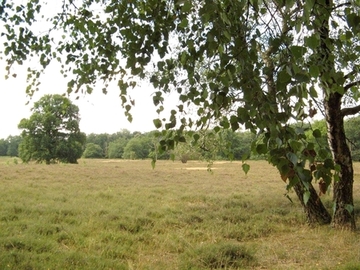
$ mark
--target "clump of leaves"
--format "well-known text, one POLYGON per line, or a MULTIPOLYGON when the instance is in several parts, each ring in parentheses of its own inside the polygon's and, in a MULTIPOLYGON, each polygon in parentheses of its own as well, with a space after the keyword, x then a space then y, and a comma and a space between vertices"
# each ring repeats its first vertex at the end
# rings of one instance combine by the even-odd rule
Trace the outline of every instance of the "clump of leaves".
POLYGON ((189 250, 183 254, 181 269, 216 269, 223 268, 225 269, 242 268, 256 265, 256 260, 253 255, 252 251, 242 245, 235 243, 231 243, 226 242, 222 243, 217 243, 213 244, 203 245, 197 248, 189 250))

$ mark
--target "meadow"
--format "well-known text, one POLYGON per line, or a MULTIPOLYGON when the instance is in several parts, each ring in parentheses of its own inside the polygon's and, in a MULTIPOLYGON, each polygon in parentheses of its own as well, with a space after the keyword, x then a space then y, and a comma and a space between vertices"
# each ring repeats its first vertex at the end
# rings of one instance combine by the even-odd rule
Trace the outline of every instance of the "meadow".
MULTIPOLYGON (((242 171, 240 162, 214 162, 211 172, 207 171, 207 163, 193 161, 183 164, 178 161, 158 161, 154 170, 149 161, 99 160, 81 159, 77 165, 63 164, 44 165, 40 164, 23 164, 15 158, 0 158, 0 269, 32 270, 39 269, 258 269, 360 269, 360 231, 353 232, 334 230, 328 226, 310 227, 306 224, 304 215, 294 193, 288 194, 294 199, 292 204, 284 195, 285 186, 276 170, 264 161, 250 161, 251 169, 246 177, 242 171)), ((360 214, 360 164, 356 163, 354 192, 358 217, 360 214)), ((331 210, 331 195, 323 195, 325 205, 331 210)))

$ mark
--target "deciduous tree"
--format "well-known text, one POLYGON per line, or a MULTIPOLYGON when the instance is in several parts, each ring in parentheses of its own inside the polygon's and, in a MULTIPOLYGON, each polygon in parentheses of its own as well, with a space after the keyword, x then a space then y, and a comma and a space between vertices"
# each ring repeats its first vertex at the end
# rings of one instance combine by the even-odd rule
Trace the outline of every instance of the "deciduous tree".
POLYGON ((7 150, 6 155, 9 156, 13 157, 15 156, 19 156, 19 154, 18 149, 20 144, 22 140, 21 136, 15 135, 17 136, 13 136, 11 135, 6 138, 7 146, 7 150))
POLYGON ((144 159, 149 158, 149 154, 154 150, 153 138, 148 135, 150 134, 138 134, 129 140, 124 148, 123 158, 128 159, 144 159))
POLYGON ((122 158, 124 153, 124 150, 129 140, 123 137, 120 137, 114 141, 109 143, 108 152, 108 157, 111 158, 122 158))
MULTIPOLYGON (((30 94, 36 89, 41 71, 53 61, 60 61, 61 71, 68 79, 68 92, 86 91, 90 93, 99 81, 104 81, 104 93, 107 84, 116 81, 120 90, 120 96, 127 116, 131 119, 130 110, 134 103, 129 94, 131 89, 141 80, 148 80, 157 89, 153 97, 158 113, 162 111, 166 92, 173 91, 179 94, 180 104, 172 110, 169 119, 154 119, 155 127, 170 130, 168 138, 160 142, 160 149, 171 149, 178 142, 183 140, 182 131, 188 128, 205 128, 211 125, 216 131, 222 128, 236 130, 241 126, 260 136, 251 149, 258 154, 267 154, 269 162, 278 168, 281 176, 291 189, 293 186, 303 205, 310 222, 330 223, 331 216, 323 206, 313 187, 313 182, 321 178, 327 186, 334 185, 334 203, 333 224, 337 227, 355 228, 353 197, 353 171, 351 155, 345 138, 343 117, 359 112, 360 108, 356 103, 358 99, 359 69, 359 32, 360 12, 359 1, 325 0, 251 0, 247 1, 179 0, 168 1, 148 0, 119 0, 62 1, 58 11, 45 20, 40 32, 36 27, 44 14, 45 1, 29 0, 26 5, 13 1, 2 1, 0 17, 4 25, 4 54, 8 62, 7 70, 12 76, 16 64, 25 64, 27 59, 37 59, 42 66, 38 69, 29 68, 30 85, 26 91, 30 94), (290 122, 306 121, 318 112, 322 112, 327 122, 327 133, 331 154, 317 153, 312 142, 306 137, 304 127, 291 127, 290 122), (313 172, 307 167, 320 154, 324 163, 313 172), (195 115, 185 114, 189 106, 195 107, 195 115), (344 100, 353 101, 345 106, 344 100)), ((320 130, 313 130, 314 137, 322 136, 320 130)))
POLYGON ((77 163, 77 159, 80 158, 83 152, 83 147, 86 139, 86 135, 80 132, 79 125, 79 108, 75 105, 66 97, 59 95, 46 95, 38 101, 34 103, 33 112, 29 119, 22 119, 19 124, 19 128, 23 130, 22 135, 23 140, 19 147, 21 159, 25 162, 32 160, 39 162, 45 162, 49 164, 53 162, 77 163))
POLYGON ((7 154, 8 143, 7 142, 5 139, 0 139, 0 156, 6 156, 7 154))
POLYGON ((87 143, 85 149, 83 153, 83 157, 86 158, 102 158, 104 157, 103 153, 103 149, 99 145, 92 143, 87 143))

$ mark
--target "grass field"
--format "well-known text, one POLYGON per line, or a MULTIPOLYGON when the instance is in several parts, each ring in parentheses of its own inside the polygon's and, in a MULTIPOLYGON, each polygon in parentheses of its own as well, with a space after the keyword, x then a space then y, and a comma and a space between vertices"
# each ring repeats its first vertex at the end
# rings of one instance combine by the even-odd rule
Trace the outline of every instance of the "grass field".
MULTIPOLYGON (((241 162, 214 162, 212 173, 207 172, 207 163, 195 162, 183 163, 168 161, 158 161, 153 171, 149 161, 100 160, 80 160, 79 165, 63 165, 22 164, 11 158, 0 158, 0 269, 197 269, 360 269, 360 232, 335 231, 327 226, 310 228, 305 223, 304 216, 294 194, 289 194, 295 200, 293 205, 284 196, 285 186, 275 169, 263 161, 251 161, 251 170, 246 177, 241 169, 241 162)), ((360 205, 360 164, 355 164, 355 196, 357 213, 360 205)), ((331 196, 324 196, 326 207, 331 208, 331 196)))

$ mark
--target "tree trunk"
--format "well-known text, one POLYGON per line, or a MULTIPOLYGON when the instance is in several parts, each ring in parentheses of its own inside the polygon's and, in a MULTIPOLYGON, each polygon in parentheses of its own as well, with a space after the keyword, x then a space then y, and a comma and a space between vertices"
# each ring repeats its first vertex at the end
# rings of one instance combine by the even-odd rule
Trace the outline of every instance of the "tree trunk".
POLYGON ((305 205, 303 197, 304 193, 307 190, 301 181, 295 185, 294 189, 304 209, 304 211, 306 215, 307 221, 310 225, 317 225, 317 224, 321 225, 330 224, 331 220, 331 216, 327 210, 324 206, 312 184, 309 185, 310 197, 306 205, 305 205))
POLYGON ((334 163, 340 167, 339 177, 339 181, 334 183, 334 201, 333 226, 339 228, 355 229, 355 219, 353 205, 353 173, 352 160, 349 148, 346 142, 346 138, 344 128, 344 116, 341 109, 341 102, 343 95, 339 93, 337 89, 339 86, 336 75, 337 74, 335 61, 332 54, 334 47, 334 42, 331 38, 329 25, 331 12, 333 8, 333 1, 329 0, 325 0, 322 5, 319 5, 313 10, 317 19, 320 24, 314 24, 314 30, 320 35, 320 45, 318 48, 318 58, 322 61, 320 76, 320 85, 323 91, 324 97, 325 116, 327 124, 327 129, 328 141, 331 151, 334 163))
POLYGON ((328 140, 329 144, 335 164, 340 165, 339 181, 334 182, 333 198, 334 202, 333 225, 334 227, 343 228, 354 230, 356 226, 355 221, 353 198, 353 169, 351 153, 347 143, 344 128, 344 121, 341 109, 341 95, 337 93, 332 93, 325 101, 325 110, 328 133, 328 140))

